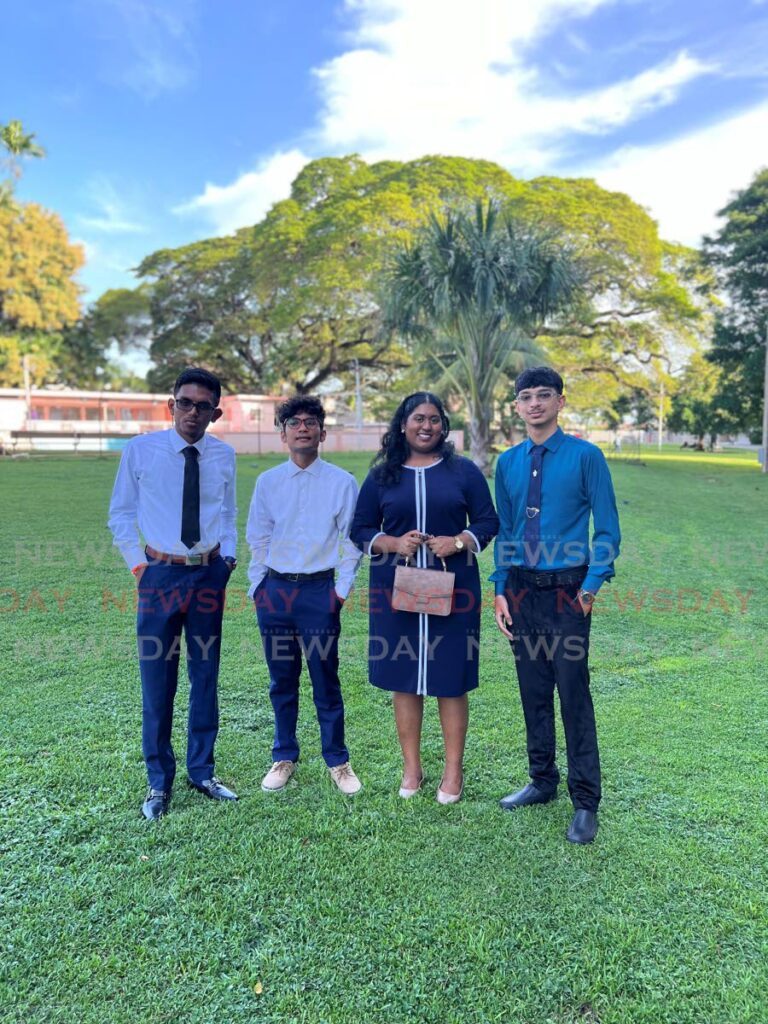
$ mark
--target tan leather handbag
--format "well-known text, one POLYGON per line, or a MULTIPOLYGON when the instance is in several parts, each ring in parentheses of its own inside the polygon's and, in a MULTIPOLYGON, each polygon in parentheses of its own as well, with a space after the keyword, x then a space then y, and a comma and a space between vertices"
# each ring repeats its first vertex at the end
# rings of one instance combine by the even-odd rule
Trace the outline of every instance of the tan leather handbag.
POLYGON ((398 565, 395 570, 394 583, 392 595, 392 606, 394 610, 442 616, 447 616, 451 613, 455 574, 447 571, 445 562, 442 558, 443 571, 409 566, 409 561, 407 557, 405 565, 398 565))

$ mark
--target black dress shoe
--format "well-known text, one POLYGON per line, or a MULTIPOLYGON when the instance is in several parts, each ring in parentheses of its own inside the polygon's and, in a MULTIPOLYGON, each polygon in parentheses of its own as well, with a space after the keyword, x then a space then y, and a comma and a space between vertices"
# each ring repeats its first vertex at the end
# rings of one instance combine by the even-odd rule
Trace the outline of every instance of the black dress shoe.
POLYGON ((589 844, 595 839, 598 829, 598 824, 597 813, 582 809, 577 809, 574 814, 571 824, 566 833, 566 837, 570 842, 580 844, 589 844))
POLYGON ((188 779, 190 786, 212 799, 217 800, 235 801, 239 798, 234 792, 226 787, 215 776, 210 779, 198 783, 188 779))
POLYGON ((148 820, 156 820, 162 817, 168 811, 170 800, 170 792, 150 788, 146 798, 142 806, 142 814, 148 820))
POLYGON ((545 804, 557 798, 557 791, 556 789, 548 793, 539 789, 533 784, 529 782, 524 788, 517 792, 507 796, 500 801, 500 806, 506 810, 514 810, 518 808, 538 804, 545 804))

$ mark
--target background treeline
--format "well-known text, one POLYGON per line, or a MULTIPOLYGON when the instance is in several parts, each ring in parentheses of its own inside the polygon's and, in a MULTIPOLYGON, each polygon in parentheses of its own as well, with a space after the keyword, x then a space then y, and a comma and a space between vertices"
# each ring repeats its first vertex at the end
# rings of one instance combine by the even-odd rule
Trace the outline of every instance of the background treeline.
POLYGON ((356 372, 360 373, 367 412, 384 417, 404 392, 427 383, 444 391, 470 432, 478 461, 492 439, 492 425, 510 417, 511 382, 521 366, 546 359, 561 367, 568 381, 572 406, 589 422, 616 424, 628 416, 639 425, 653 422, 663 393, 669 427, 700 435, 759 429, 768 293, 768 172, 763 172, 725 208, 723 228, 698 251, 662 240, 650 215, 624 194, 605 191, 591 180, 544 177, 524 182, 488 161, 435 156, 369 165, 357 156, 319 159, 306 165, 293 182, 289 198, 275 204, 259 223, 234 233, 148 254, 136 270, 137 288, 109 290, 83 310, 75 277, 84 257, 54 213, 16 199, 14 188, 24 158, 43 154, 17 121, 0 127, 7 174, 0 193, 0 386, 22 385, 24 355, 33 384, 166 389, 183 365, 204 365, 220 375, 228 392, 336 391, 351 398, 356 372), (142 349, 152 364, 145 382, 120 368, 118 357, 142 349))

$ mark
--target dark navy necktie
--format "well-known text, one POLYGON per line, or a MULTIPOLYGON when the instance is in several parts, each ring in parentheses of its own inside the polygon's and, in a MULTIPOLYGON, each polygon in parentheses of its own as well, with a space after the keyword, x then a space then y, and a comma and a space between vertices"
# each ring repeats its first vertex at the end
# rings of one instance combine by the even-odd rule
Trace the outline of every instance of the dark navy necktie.
POLYGON ((542 464, 545 447, 541 445, 533 445, 530 451, 530 469, 523 539, 524 545, 524 561, 526 566, 535 568, 538 562, 541 534, 541 499, 542 477, 542 464))
POLYGON ((200 501, 198 451, 194 446, 188 446, 182 450, 185 460, 183 487, 181 531, 181 539, 187 548, 191 549, 200 539, 200 501))

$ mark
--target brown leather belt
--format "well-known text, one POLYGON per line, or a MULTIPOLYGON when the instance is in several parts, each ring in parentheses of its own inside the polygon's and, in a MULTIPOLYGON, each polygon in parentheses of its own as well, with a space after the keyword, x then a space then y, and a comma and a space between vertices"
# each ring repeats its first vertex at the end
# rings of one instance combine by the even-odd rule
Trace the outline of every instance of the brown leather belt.
POLYGON ((219 556, 220 544, 218 544, 206 553, 183 555, 174 555, 160 552, 147 545, 145 548, 145 552, 148 558, 153 562, 164 562, 168 564, 192 566, 204 566, 219 556))

